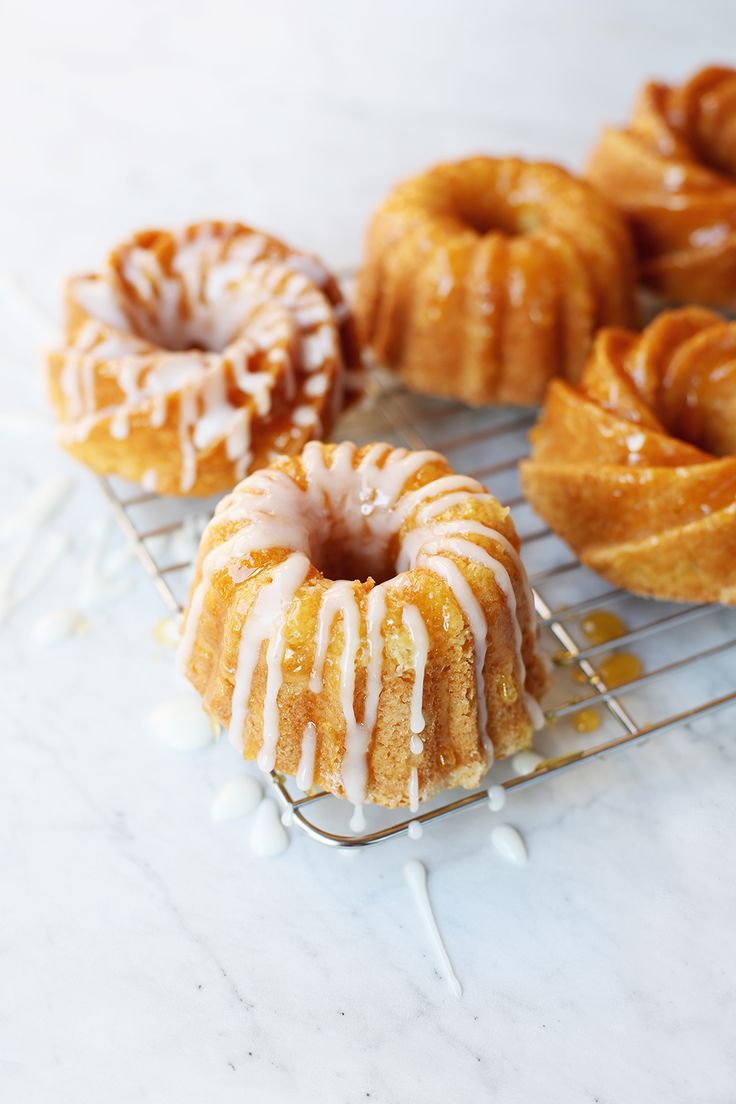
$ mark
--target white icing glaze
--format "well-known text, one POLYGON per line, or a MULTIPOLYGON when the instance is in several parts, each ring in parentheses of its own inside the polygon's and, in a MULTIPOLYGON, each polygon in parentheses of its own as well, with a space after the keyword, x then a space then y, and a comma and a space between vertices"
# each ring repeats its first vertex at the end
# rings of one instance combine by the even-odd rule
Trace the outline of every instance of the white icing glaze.
POLYGON ((218 792, 213 800, 211 808, 211 816, 214 821, 226 821, 242 817, 254 810, 260 803, 262 796, 262 789, 256 780, 247 775, 238 775, 224 784, 218 792))
POLYGON ((366 820, 362 804, 356 804, 354 806, 352 815, 350 821, 350 827, 353 832, 357 834, 363 832, 366 827, 366 820))
POLYGON ((371 735, 375 727, 382 684, 383 658, 384 644, 382 628, 386 613, 386 597, 388 590, 388 584, 379 584, 368 593, 366 615, 366 632, 369 654, 366 676, 366 690, 364 712, 364 726, 371 735))
POLYGON ((507 861, 515 865, 525 865, 528 861, 528 852, 524 841, 517 829, 507 824, 502 824, 494 827, 491 832, 491 842, 498 853, 507 861))
MULTIPOLYGON (((413 734, 421 733, 425 727, 425 719, 422 711, 424 680, 429 648, 429 637, 421 614, 417 607, 413 605, 404 606, 402 615, 404 625, 408 629, 414 649, 414 680, 412 692, 410 719, 410 729, 413 734)), ((418 755, 424 749, 421 740, 417 751, 416 744, 412 743, 411 750, 418 755)))
POLYGON ((323 597, 318 617, 317 644, 310 688, 316 694, 321 693, 324 661, 330 641, 333 622, 340 612, 342 620, 343 645, 340 660, 340 700, 346 726, 345 747, 341 770, 343 785, 347 799, 359 806, 364 799, 367 775, 367 754, 370 732, 356 719, 354 710, 356 659, 361 640, 361 620, 353 583, 342 579, 331 584, 323 597))
POLYGON ((232 711, 229 732, 231 740, 238 748, 241 744, 249 703, 252 678, 264 641, 268 640, 267 661, 268 668, 266 698, 264 705, 264 741, 258 755, 259 766, 266 772, 273 769, 278 738, 278 718, 277 697, 282 678, 281 661, 283 654, 283 628, 288 609, 298 588, 302 584, 310 566, 307 557, 301 553, 294 553, 273 569, 271 581, 263 586, 256 597, 247 619, 247 631, 241 631, 232 699, 232 711))
POLYGON ((501 811, 505 806, 507 798, 506 790, 504 786, 498 784, 494 784, 489 787, 487 791, 488 797, 488 804, 491 811, 496 812, 501 811))
POLYGON ((417 840, 423 836, 423 827, 420 821, 413 820, 409 822, 407 829, 407 834, 411 840, 417 840))
POLYGON ((327 390, 329 386, 329 377, 324 373, 320 373, 312 376, 305 382, 304 389, 305 396, 316 397, 324 394, 327 390))
POLYGON ((428 935, 440 967, 444 973, 451 993, 458 998, 462 996, 462 987, 454 971, 440 932, 432 909, 427 887, 427 872, 423 864, 417 860, 409 860, 404 865, 404 874, 428 935))
POLYGON ((158 479, 158 474, 156 470, 151 468, 145 470, 141 479, 141 483, 144 489, 151 492, 155 492, 157 487, 158 479))
POLYGON ((182 694, 162 702, 149 713, 146 719, 149 727, 157 739, 178 751, 191 751, 198 750, 213 742, 215 738, 215 729, 210 720, 203 711, 199 700, 191 694, 182 694))
POLYGON ((282 823, 275 801, 264 797, 256 811, 255 819, 250 838, 250 846, 253 853, 259 857, 268 858, 276 857, 284 852, 289 846, 289 835, 282 823))
POLYGON ((315 724, 310 721, 305 727, 302 739, 301 754, 296 776, 296 783, 299 789, 305 793, 310 791, 314 782, 314 776, 317 730, 315 724))
POLYGON ((410 770, 409 781, 409 807, 412 812, 416 812, 419 805, 419 795, 418 772, 417 767, 413 766, 410 770))
POLYGON ((511 765, 516 775, 521 776, 533 773, 543 761, 543 757, 533 750, 524 750, 515 754, 511 760, 511 765))

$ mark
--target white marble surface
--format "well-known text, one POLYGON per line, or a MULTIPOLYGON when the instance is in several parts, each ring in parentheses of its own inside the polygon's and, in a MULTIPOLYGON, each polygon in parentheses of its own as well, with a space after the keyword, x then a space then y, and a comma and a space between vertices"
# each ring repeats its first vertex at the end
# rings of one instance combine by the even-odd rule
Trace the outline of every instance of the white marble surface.
MULTIPOLYGON (((125 597, 93 611, 89 633, 46 651, 34 644, 30 630, 38 613, 71 600, 92 521, 104 510, 96 486, 51 446, 46 425, 11 434, 7 413, 44 413, 38 370, 29 351, 39 334, 4 284, 0 501, 10 509, 48 472, 74 472, 75 497, 51 528, 71 533, 76 547, 31 602, 0 627, 0 855, 0 1098, 5 1104, 251 1100, 345 1102, 480 1100, 577 1104, 725 1104, 734 1100, 736 757, 733 710, 697 736, 681 732, 516 796, 500 817, 522 828, 531 851, 528 868, 506 866, 490 846, 491 813, 480 813, 349 860, 299 838, 278 861, 256 860, 248 849, 248 820, 213 825, 208 808, 216 791, 239 767, 228 745, 183 757, 155 743, 142 721, 149 708, 179 689, 169 653, 155 646, 150 631, 162 612, 149 582, 133 568, 125 597), (427 861, 436 912, 466 994, 452 999, 440 979, 402 876, 402 863, 411 854, 427 861)), ((725 53, 736 32, 731 3, 371 3, 38 3, 7 3, 0 45, 3 169, 0 179, 0 264, 53 311, 64 272, 97 263, 107 246, 135 227, 223 213, 263 225, 341 265, 355 261, 366 214, 394 179, 435 159, 476 150, 517 151, 580 164, 601 120, 622 117, 642 76, 675 76, 725 53)))

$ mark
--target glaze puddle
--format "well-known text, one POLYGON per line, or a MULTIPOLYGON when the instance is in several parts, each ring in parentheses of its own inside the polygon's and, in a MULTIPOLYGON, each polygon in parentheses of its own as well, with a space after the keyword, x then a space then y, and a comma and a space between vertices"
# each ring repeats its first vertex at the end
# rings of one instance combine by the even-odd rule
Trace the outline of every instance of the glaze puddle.
POLYGON ((250 846, 253 853, 259 857, 268 858, 276 857, 284 852, 288 848, 290 840, 287 832, 282 824, 276 804, 272 799, 264 798, 258 807, 255 817, 255 821, 250 838, 250 846))
POLYGON ((227 821, 245 816, 258 806, 262 797, 262 788, 256 780, 247 775, 238 775, 223 785, 213 800, 211 808, 211 816, 213 821, 227 821))
POLYGON ((494 847, 501 857, 511 864, 522 866, 528 863, 528 852, 523 838, 516 828, 507 824, 502 824, 494 827, 491 833, 491 841, 494 847))
POLYGON ((515 774, 521 776, 532 774, 543 761, 543 757, 533 750, 529 749, 518 752, 511 758, 511 764, 515 774))
POLYGON ((215 738, 215 728, 201 707, 199 699, 189 694, 182 694, 163 701, 150 712, 146 718, 148 726, 158 739, 175 750, 184 752, 198 750, 213 742, 215 738))

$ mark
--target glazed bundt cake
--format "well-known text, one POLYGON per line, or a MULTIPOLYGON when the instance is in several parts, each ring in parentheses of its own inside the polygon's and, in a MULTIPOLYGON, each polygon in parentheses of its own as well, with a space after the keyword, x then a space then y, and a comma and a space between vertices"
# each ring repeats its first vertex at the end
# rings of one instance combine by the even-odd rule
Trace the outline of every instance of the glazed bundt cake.
POLYGON ((368 232, 355 309, 360 334, 379 362, 397 370, 408 386, 422 392, 456 398, 472 404, 503 403, 535 404, 541 401, 549 378, 559 375, 576 382, 586 360, 596 330, 604 324, 630 325, 634 322, 634 259, 628 232, 618 213, 587 184, 554 165, 529 163, 518 159, 475 158, 439 166, 396 187, 374 216, 368 232))
POLYGON ((627 128, 605 130, 587 170, 591 181, 628 217, 640 256, 642 281, 669 299, 736 309, 736 69, 712 67, 701 70, 680 88, 652 82, 644 87, 627 128))
POLYGON ((477 785, 494 753, 502 757, 527 746, 543 718, 536 700, 546 684, 546 669, 539 654, 532 599, 518 552, 519 542, 507 511, 473 479, 454 474, 442 455, 428 451, 410 452, 383 444, 364 446, 309 443, 298 457, 284 458, 247 478, 220 503, 202 541, 179 649, 180 667, 201 695, 207 712, 228 728, 233 742, 264 769, 296 776, 303 790, 318 785, 353 802, 412 807, 445 787, 477 785))
POLYGON ((610 329, 600 334, 578 388, 558 380, 551 384, 541 420, 533 432, 533 457, 521 465, 524 491, 537 512, 572 547, 582 562, 619 586, 647 595, 674 600, 736 604, 736 325, 704 309, 690 308, 661 314, 641 335, 610 329))
POLYGON ((60 421, 59 440, 74 455, 100 473, 114 473, 165 494, 203 495, 229 488, 248 471, 269 462, 275 454, 297 452, 308 439, 327 431, 343 404, 345 372, 358 364, 352 324, 336 282, 318 261, 239 223, 205 222, 177 232, 157 231, 141 232, 112 252, 104 273, 70 278, 66 290, 66 329, 64 346, 49 357, 49 390, 60 421))

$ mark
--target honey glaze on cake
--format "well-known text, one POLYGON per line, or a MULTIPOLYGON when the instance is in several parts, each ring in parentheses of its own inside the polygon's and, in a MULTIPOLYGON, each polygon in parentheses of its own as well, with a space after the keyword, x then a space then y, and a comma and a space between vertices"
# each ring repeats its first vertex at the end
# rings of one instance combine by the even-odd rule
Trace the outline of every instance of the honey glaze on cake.
POLYGON ((557 379, 550 385, 541 419, 532 432, 532 456, 520 465, 522 488, 535 511, 572 548, 582 563, 617 586, 644 595, 679 601, 736 603, 736 325, 703 308, 690 307, 662 313, 640 333, 612 329, 601 331, 577 388, 557 379))
POLYGON ((635 321, 633 248, 624 221, 616 210, 588 184, 555 165, 479 156, 440 165, 396 186, 374 215, 366 236, 365 254, 356 292, 355 311, 362 338, 378 362, 397 371, 406 385, 424 393, 448 396, 471 404, 502 403, 539 404, 551 376, 578 380, 597 329, 602 325, 629 324, 635 321))
POLYGON ((595 186, 628 218, 638 248, 641 281, 669 299, 736 310, 736 68, 709 65, 678 86, 649 81, 640 92, 628 125, 604 130, 590 160, 588 175, 595 186))
POLYGON ((246 479, 220 503, 203 539, 179 651, 180 667, 202 695, 207 710, 229 729, 232 741, 263 768, 299 776, 301 786, 320 785, 360 806, 365 801, 412 807, 447 785, 475 786, 494 754, 507 755, 529 744, 533 729, 544 722, 536 699, 547 679, 537 649, 533 606, 509 513, 474 479, 453 473, 442 456, 431 451, 411 452, 384 444, 331 446, 311 442, 298 457, 283 458, 246 479), (513 701, 498 693, 498 675, 518 687, 513 701))

